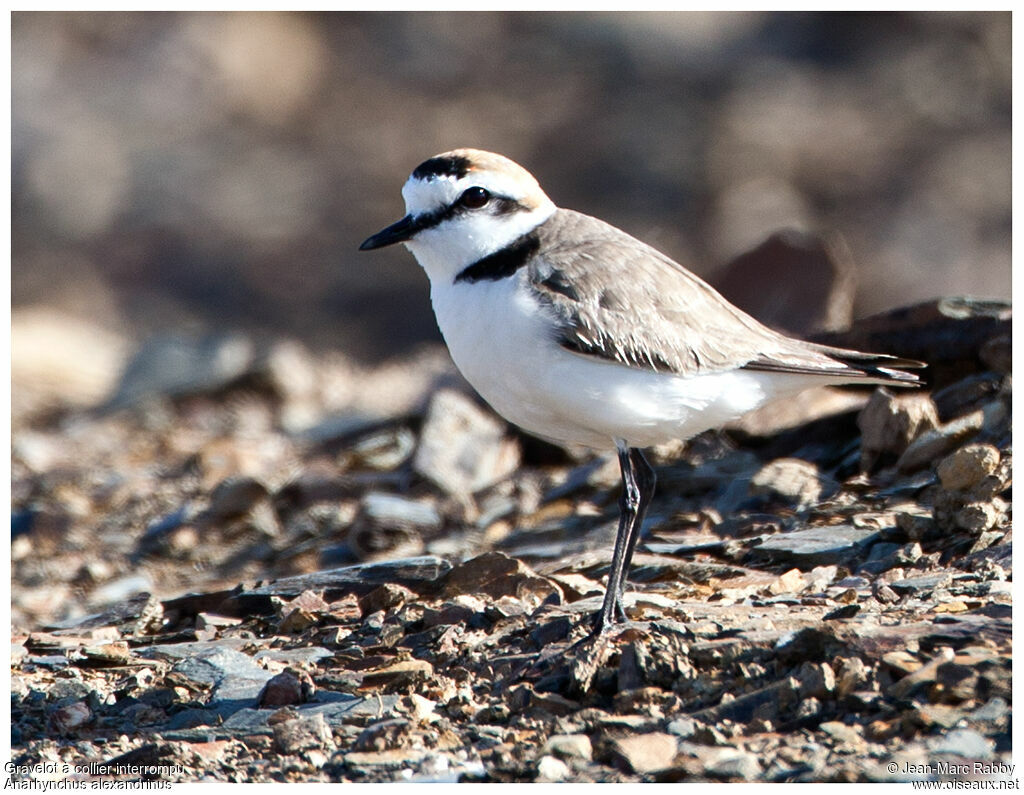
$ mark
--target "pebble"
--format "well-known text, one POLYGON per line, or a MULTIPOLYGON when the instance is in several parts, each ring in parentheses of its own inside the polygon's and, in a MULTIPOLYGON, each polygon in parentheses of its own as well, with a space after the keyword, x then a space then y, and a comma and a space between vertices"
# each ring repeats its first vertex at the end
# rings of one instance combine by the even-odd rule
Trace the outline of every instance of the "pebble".
POLYGON ((757 756, 732 748, 716 748, 708 750, 700 756, 706 773, 711 776, 723 779, 729 779, 754 780, 760 776, 762 768, 757 756))
POLYGON ((856 726, 851 726, 838 721, 824 721, 818 727, 838 742, 846 745, 855 746, 864 744, 864 739, 856 726))
POLYGON ((857 424, 861 431, 861 466, 866 470, 871 468, 880 455, 887 453, 898 456, 904 452, 910 443, 924 432, 939 426, 938 410, 929 395, 910 393, 893 394, 883 387, 875 390, 867 404, 858 416, 857 424))
POLYGON ((1002 513, 994 502, 971 502, 966 504, 956 512, 954 519, 955 525, 959 528, 974 534, 980 534, 994 527, 1001 517, 1002 513))
POLYGON ((750 495, 761 496, 792 506, 797 510, 803 510, 819 501, 825 493, 832 493, 837 489, 836 484, 821 474, 815 464, 795 458, 781 458, 768 463, 752 476, 749 486, 750 495))
POLYGON ((613 759, 623 770, 640 774, 651 773, 666 769, 672 766, 678 749, 676 736, 658 732, 652 732, 646 734, 615 738, 611 744, 613 759))
POLYGON ((570 768, 561 760, 553 756, 545 755, 539 761, 537 767, 537 772, 538 780, 554 782, 563 781, 568 778, 571 774, 570 768))
POLYGON ((928 741, 928 747, 932 754, 950 755, 966 759, 989 759, 993 757, 994 743, 973 729, 954 729, 941 737, 928 741))
POLYGON ((316 693, 316 687, 312 679, 307 672, 289 668, 268 680, 257 698, 257 704, 260 708, 279 707, 305 703, 313 700, 316 693))
POLYGON ((285 754, 294 754, 315 749, 327 748, 333 750, 334 746, 332 731, 325 720, 323 714, 317 713, 310 715, 298 717, 273 724, 274 747, 277 752, 285 754))
POLYGON ((442 389, 433 395, 427 410, 413 462, 413 469, 450 494, 470 494, 492 485, 505 478, 518 468, 520 460, 519 444, 505 436, 505 424, 493 415, 479 408, 473 400, 454 390, 442 389))
POLYGON ((995 471, 1000 462, 1000 450, 989 444, 968 444, 956 450, 939 463, 936 470, 942 485, 945 489, 955 491, 967 491, 995 471))
POLYGON ((79 728, 91 722, 94 716, 88 705, 83 701, 77 701, 66 704, 56 706, 49 712, 49 725, 57 733, 61 735, 73 734, 79 728))
POLYGON ((933 429, 925 431, 910 444, 897 461, 897 467, 900 472, 913 472, 929 464, 935 459, 947 453, 963 441, 983 428, 985 415, 983 411, 977 410, 933 429))

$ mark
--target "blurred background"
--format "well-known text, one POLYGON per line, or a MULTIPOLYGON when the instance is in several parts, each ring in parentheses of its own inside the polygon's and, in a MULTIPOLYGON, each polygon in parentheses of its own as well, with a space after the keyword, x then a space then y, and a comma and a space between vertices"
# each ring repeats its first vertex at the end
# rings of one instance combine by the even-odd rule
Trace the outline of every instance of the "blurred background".
POLYGON ((402 248, 357 255, 361 240, 404 214, 399 190, 410 170, 429 155, 462 145, 501 151, 529 168, 558 204, 602 217, 662 249, 713 282, 722 265, 784 227, 842 237, 858 267, 857 316, 944 294, 1010 297, 1011 173, 1011 13, 71 13, 17 12, 12 15, 12 288, 15 392, 54 360, 58 380, 76 379, 83 402, 107 394, 128 353, 152 335, 227 330, 296 340, 313 351, 333 350, 364 364, 408 355, 438 341, 423 273, 402 248))

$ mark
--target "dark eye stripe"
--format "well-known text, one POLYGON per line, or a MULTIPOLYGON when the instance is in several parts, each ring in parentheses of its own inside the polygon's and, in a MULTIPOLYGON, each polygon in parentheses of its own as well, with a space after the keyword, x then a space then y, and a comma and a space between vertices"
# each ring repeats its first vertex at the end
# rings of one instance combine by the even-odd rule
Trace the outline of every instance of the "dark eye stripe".
MULTIPOLYGON (((453 204, 422 214, 415 219, 416 227, 420 231, 434 227, 450 219, 466 213, 474 212, 474 210, 461 205, 457 199, 453 204)), ((509 197, 493 194, 486 211, 495 216, 509 215, 515 212, 529 210, 527 206, 509 197)))

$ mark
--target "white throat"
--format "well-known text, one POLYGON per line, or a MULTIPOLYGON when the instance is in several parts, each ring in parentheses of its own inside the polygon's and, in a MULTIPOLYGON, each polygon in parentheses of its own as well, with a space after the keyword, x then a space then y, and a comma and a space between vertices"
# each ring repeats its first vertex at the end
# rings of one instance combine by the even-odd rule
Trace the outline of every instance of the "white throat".
POLYGON ((509 215, 497 216, 487 214, 463 217, 444 222, 433 228, 422 231, 413 239, 404 243, 427 274, 433 285, 451 284, 459 272, 475 262, 499 251, 546 221, 554 212, 556 208, 552 202, 530 211, 520 211, 509 215))

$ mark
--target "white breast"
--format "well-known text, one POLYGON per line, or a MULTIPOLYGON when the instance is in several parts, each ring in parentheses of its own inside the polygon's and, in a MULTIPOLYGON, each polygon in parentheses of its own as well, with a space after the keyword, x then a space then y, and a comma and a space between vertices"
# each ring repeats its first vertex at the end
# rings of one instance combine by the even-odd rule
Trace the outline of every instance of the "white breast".
POLYGON ((473 387, 506 419, 537 435, 558 441, 608 449, 620 438, 631 446, 644 447, 674 439, 683 439, 736 418, 775 397, 800 391, 814 381, 787 375, 739 370, 685 378, 626 366, 568 352, 556 342, 554 327, 518 274, 513 278, 489 281, 432 284, 431 296, 437 320, 454 362, 473 387))

